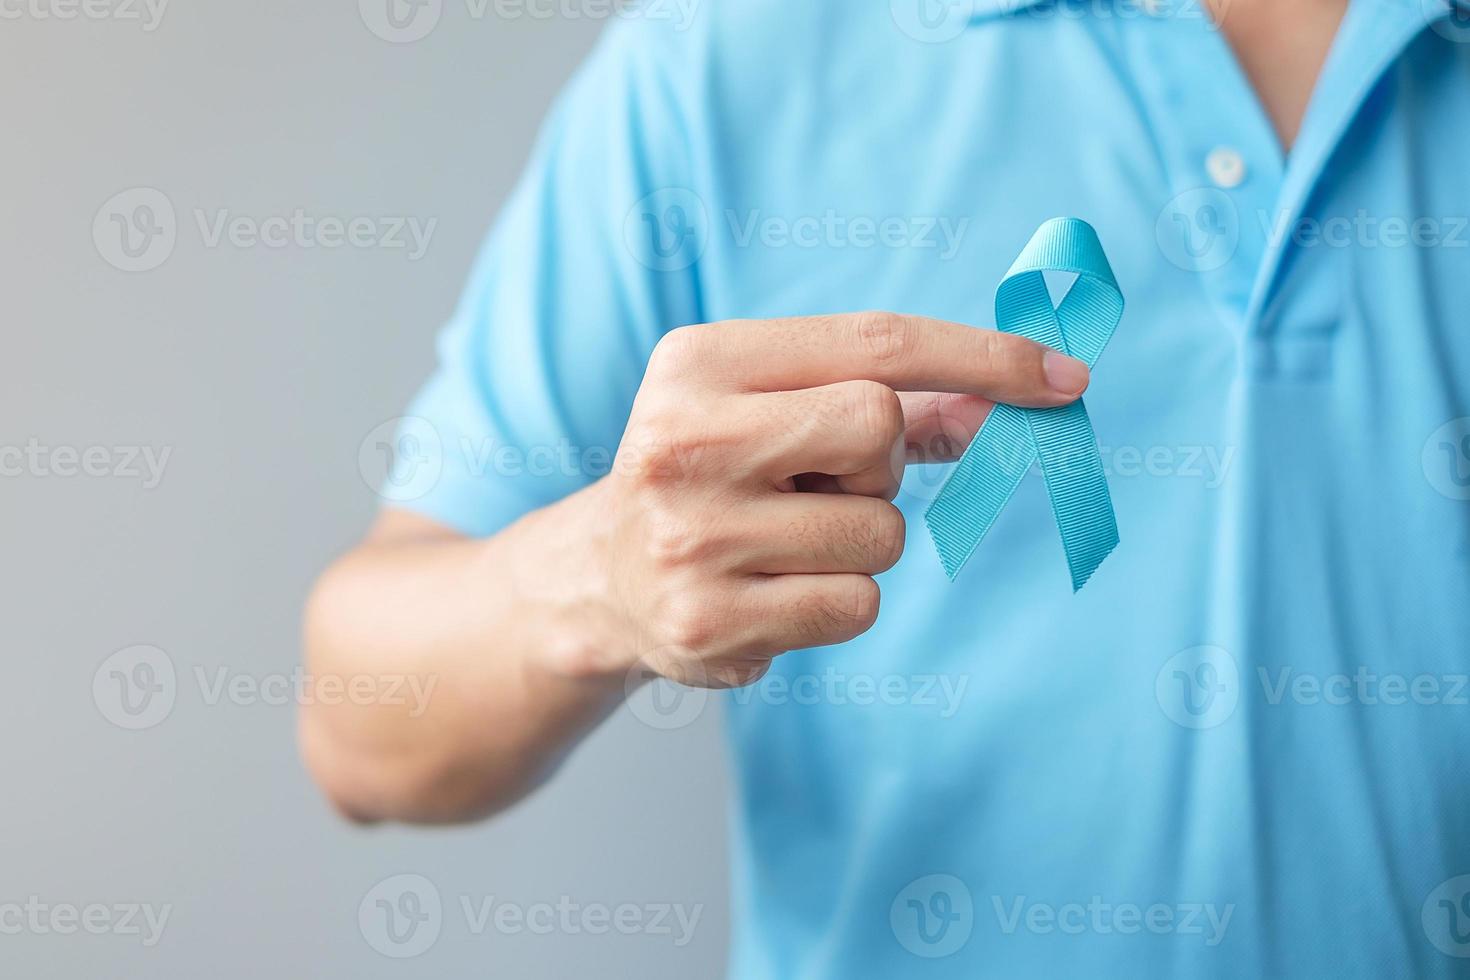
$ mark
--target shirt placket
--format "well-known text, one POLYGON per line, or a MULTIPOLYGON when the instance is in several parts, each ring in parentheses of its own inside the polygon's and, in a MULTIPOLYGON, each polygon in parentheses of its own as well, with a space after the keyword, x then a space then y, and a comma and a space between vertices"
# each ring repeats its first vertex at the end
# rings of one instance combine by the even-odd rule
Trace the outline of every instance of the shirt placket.
POLYGON ((1341 258, 1321 251, 1303 257, 1297 231, 1326 179, 1327 164, 1374 87, 1412 39, 1450 11, 1447 0, 1353 0, 1336 38, 1289 157, 1284 156, 1270 122, 1221 31, 1192 3, 1180 5, 1157 0, 1144 4, 1153 16, 1123 38, 1137 64, 1151 66, 1136 73, 1139 91, 1152 114, 1171 195, 1161 211, 1157 236, 1166 257, 1192 271, 1220 319, 1239 335, 1243 371, 1253 379, 1313 380, 1327 376, 1334 331, 1342 316, 1345 293, 1326 266, 1341 258))

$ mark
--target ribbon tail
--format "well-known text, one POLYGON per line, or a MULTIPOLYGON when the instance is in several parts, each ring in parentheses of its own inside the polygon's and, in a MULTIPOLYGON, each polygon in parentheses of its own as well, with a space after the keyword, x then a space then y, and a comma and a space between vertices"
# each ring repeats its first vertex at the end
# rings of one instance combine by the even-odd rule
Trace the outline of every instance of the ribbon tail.
POLYGON ((1104 469, 1084 402, 1079 401, 1059 408, 1026 410, 1025 414, 1041 464, 1054 515, 1068 563, 1074 593, 1079 591, 1119 542, 1116 520, 1104 469))
POLYGON ((955 466, 949 477, 924 513, 924 521, 948 578, 952 581, 971 556, 1015 491, 1037 455, 1024 409, 999 403, 992 409, 980 431, 955 466))

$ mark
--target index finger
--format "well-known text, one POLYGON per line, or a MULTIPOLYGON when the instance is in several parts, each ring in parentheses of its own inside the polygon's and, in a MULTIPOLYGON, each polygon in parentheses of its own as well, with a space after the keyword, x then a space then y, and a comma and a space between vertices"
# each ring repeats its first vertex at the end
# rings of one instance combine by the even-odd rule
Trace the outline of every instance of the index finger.
POLYGON ((930 391, 979 395, 995 401, 1030 407, 1058 406, 1075 400, 1087 386, 1089 373, 1085 363, 1017 335, 918 316, 879 312, 866 312, 777 319, 732 321, 694 328, 700 334, 690 340, 700 351, 699 360, 726 383, 751 390, 774 391, 815 387, 850 380, 873 380, 899 391, 930 391))

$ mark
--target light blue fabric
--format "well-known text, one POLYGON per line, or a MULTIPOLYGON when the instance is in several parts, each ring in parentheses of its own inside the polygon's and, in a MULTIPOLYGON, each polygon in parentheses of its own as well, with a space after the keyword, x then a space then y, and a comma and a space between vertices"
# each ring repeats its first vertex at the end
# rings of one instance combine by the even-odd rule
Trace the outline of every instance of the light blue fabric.
MULTIPOLYGON (((1025 409, 1003 404, 995 407, 923 516, 947 574, 952 580, 983 538, 1031 465, 1040 462, 1065 552, 1074 592, 1081 588, 1118 543, 1119 537, 1103 464, 1083 400, 1048 409, 1025 409)), ((1010 269, 996 294, 996 329, 1018 334, 1094 365, 1122 315, 1123 300, 1094 229, 1079 219, 1050 219, 1040 227, 1010 269), (1045 279, 1046 273, 1070 274, 1075 277, 1063 300, 1054 306, 1045 279)))
POLYGON ((1287 158, 1223 39, 1193 2, 1060 4, 1019 0, 910 7, 900 0, 705 0, 690 21, 620 19, 561 99, 440 343, 441 365, 411 408, 439 447, 400 504, 482 535, 603 475, 658 335, 684 322, 887 308, 990 327, 992 293, 1030 233, 1049 215, 1072 214, 1096 227, 1130 305, 1086 394, 1124 541, 1077 595, 1064 585, 1044 480, 1026 477, 954 584, 936 561, 920 519, 949 468, 911 467, 898 500, 909 518, 909 550, 881 580, 884 608, 873 631, 839 648, 789 653, 755 689, 725 694, 734 780, 734 977, 1316 977, 1465 976, 1469 950, 1470 746, 1470 467, 1470 31, 1437 0, 1353 0, 1296 145, 1287 158))

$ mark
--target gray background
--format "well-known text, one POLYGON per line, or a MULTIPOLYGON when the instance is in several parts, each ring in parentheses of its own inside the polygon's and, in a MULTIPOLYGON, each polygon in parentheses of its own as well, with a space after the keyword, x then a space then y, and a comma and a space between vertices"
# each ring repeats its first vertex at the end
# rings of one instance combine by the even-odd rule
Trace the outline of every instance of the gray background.
POLYGON ((438 27, 414 44, 375 37, 353 1, 170 4, 153 31, 141 6, 63 21, 67 0, 35 0, 19 17, 0 20, 0 77, 5 83, 1 254, 5 349, 0 397, 0 447, 103 447, 92 476, 52 452, 38 471, 0 476, 0 530, 7 665, 0 905, 36 900, 50 907, 141 903, 172 908, 160 941, 149 949, 111 911, 105 934, 62 934, 45 921, 0 933, 0 973, 15 977, 709 976, 722 970, 726 942, 725 771, 716 710, 677 731, 658 731, 624 710, 596 734, 548 789, 492 823, 460 830, 354 829, 336 819, 307 779, 294 748, 294 705, 209 695, 195 672, 265 680, 297 666, 300 605, 314 575, 362 531, 378 503, 358 467, 363 438, 401 409, 432 363, 431 335, 450 310, 475 248, 522 164, 548 102, 605 24, 596 18, 473 16, 464 0, 446 0, 438 27), (438 219, 425 257, 411 262, 403 249, 208 246, 196 225, 195 210, 260 220, 302 209, 314 216, 438 219), (491 898, 525 908, 537 902, 702 908, 692 942, 677 948, 671 935, 474 930, 459 906, 491 898), (438 941, 413 960, 381 956, 358 921, 359 904, 378 882, 404 872, 428 877, 444 902, 438 941), (161 191, 177 211, 177 239, 165 262, 146 272, 120 272, 93 238, 93 219, 114 194, 140 187, 161 191), (115 725, 108 657, 140 643, 162 650, 176 671, 168 717, 137 731, 115 725), (128 446, 171 453, 156 488, 126 466, 128 446))

